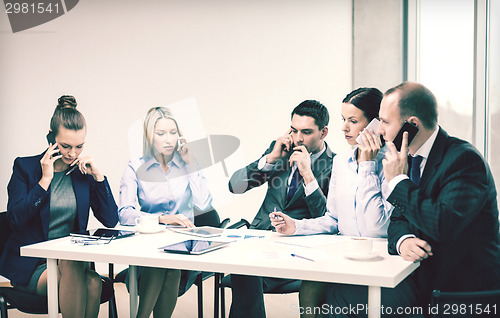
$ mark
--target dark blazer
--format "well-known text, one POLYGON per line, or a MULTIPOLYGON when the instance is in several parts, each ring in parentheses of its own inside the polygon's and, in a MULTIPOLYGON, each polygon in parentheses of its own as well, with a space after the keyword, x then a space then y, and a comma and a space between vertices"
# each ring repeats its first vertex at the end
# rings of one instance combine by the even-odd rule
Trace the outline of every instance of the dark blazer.
POLYGON ((419 186, 408 179, 399 183, 387 200, 395 207, 388 230, 389 252, 397 255, 396 244, 401 236, 410 233, 428 242, 431 246, 434 255, 423 261, 414 276, 420 289, 423 301, 427 302, 433 289, 444 291, 473 291, 500 288, 500 244, 498 211, 495 185, 488 165, 478 151, 468 142, 448 136, 446 132, 439 127, 439 132, 430 152, 419 186))
MULTIPOLYGON (((48 240, 48 233, 50 214, 50 188, 46 191, 38 184, 42 175, 40 161, 43 154, 37 156, 18 158, 14 161, 13 173, 7 188, 8 194, 7 216, 12 229, 12 233, 0 258, 0 274, 18 284, 23 285, 27 284, 34 270, 41 260, 36 258, 20 257, 20 247, 31 244, 48 240)), ((105 226, 113 227, 118 223, 117 206, 106 178, 103 182, 96 182, 91 176, 83 174, 77 169, 71 173, 71 177, 77 205, 77 231, 86 231, 90 207, 97 219, 105 226)))
MULTIPOLYGON (((256 216, 251 224, 251 228, 266 230, 272 229, 271 223, 268 215, 276 208, 291 217, 296 219, 320 217, 326 212, 326 198, 328 191, 333 159, 335 155, 325 142, 326 149, 314 163, 312 169, 314 175, 320 187, 310 195, 306 197, 304 192, 303 181, 297 191, 287 204, 286 197, 290 173, 289 160, 290 154, 276 161, 274 169, 270 171, 265 172, 258 169, 258 162, 260 159, 237 171, 233 174, 229 182, 229 190, 233 193, 243 193, 253 188, 258 187, 267 182, 268 188, 265 198, 256 216)), ((270 153, 274 147, 275 142, 274 140, 262 156, 264 156, 270 153)))

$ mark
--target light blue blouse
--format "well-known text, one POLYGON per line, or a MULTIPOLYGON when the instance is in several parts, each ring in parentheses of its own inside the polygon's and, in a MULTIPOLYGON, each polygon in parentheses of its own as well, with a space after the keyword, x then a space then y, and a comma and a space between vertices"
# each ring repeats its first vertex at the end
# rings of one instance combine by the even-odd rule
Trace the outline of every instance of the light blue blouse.
POLYGON ((393 208, 386 200, 389 194, 388 185, 383 174, 382 160, 385 156, 386 147, 383 147, 374 161, 363 161, 358 165, 356 158, 357 148, 347 153, 336 155, 333 160, 332 172, 327 200, 327 211, 324 216, 312 219, 295 220, 296 234, 338 233, 343 235, 373 237, 387 237, 387 230, 391 213, 393 208))
POLYGON ((166 174, 160 164, 155 158, 147 159, 141 158, 129 161, 121 181, 120 187, 119 220, 122 225, 135 225, 135 219, 145 213, 156 214, 183 214, 192 221, 194 220, 193 206, 202 211, 207 211, 211 209, 212 198, 209 192, 206 180, 197 164, 186 164, 176 151, 172 160, 167 164, 168 169, 166 174))

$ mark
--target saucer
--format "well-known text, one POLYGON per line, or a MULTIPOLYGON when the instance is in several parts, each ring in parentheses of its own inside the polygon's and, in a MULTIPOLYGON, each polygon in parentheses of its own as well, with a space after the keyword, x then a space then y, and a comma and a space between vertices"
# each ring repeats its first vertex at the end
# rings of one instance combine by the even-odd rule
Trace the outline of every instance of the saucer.
POLYGON ((147 234, 157 233, 164 230, 166 228, 165 225, 161 224, 154 225, 156 226, 145 228, 141 228, 141 226, 137 226, 137 228, 140 233, 147 234))
POLYGON ((370 260, 377 257, 380 254, 378 250, 373 250, 369 253, 362 253, 364 254, 356 253, 347 253, 345 256, 350 259, 357 260, 370 260))

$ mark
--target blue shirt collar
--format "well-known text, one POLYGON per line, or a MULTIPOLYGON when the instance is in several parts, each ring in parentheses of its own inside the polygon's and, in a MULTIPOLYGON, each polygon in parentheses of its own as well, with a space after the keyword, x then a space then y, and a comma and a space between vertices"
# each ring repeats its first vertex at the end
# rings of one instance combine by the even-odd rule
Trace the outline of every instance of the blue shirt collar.
MULTIPOLYGON (((170 167, 174 165, 179 168, 180 168, 186 164, 184 162, 177 151, 175 151, 172 160, 167 163, 167 166, 170 167)), ((153 166, 159 166, 160 164, 156 159, 154 156, 152 158, 146 159, 144 165, 146 169, 150 169, 153 166)))

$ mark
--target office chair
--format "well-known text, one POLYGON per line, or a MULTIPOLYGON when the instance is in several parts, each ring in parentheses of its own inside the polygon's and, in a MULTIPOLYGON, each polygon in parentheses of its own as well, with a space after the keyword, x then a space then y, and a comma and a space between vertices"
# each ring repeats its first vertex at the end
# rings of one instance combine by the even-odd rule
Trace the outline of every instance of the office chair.
MULTIPOLYGON (((194 222, 195 226, 208 226, 220 228, 224 228, 230 221, 229 218, 224 219, 221 223, 219 215, 215 209, 205 212, 201 212, 195 208, 194 213, 194 222)), ((203 281, 215 275, 211 272, 201 272, 182 270, 181 277, 187 277, 192 275, 196 275, 196 277, 193 284, 197 286, 198 310, 198 317, 203 318, 203 281)), ((125 283, 128 272, 127 268, 116 275, 113 282, 125 283)), ((180 288, 178 296, 182 296, 190 287, 188 284, 185 288, 180 288)), ((214 309, 215 312, 214 317, 218 317, 218 304, 214 309)), ((113 269, 110 263, 110 272, 109 276, 112 277, 113 269)), ((216 284, 215 289, 216 295, 218 295, 218 288, 216 284)), ((115 307, 114 311, 117 312, 115 307)), ((218 297, 217 299, 217 305, 218 303, 218 297)))
POLYGON ((500 289, 496 290, 467 292, 442 292, 438 290, 433 290, 431 297, 430 317, 434 318, 447 317, 494 317, 500 315, 500 289))
MULTIPOLYGON (((220 294, 220 306, 221 318, 225 318, 225 295, 224 288, 231 288, 231 274, 225 276, 221 273, 215 273, 216 295, 218 299, 220 294)), ((264 285, 264 294, 286 294, 290 293, 299 292, 300 287, 302 282, 301 280, 295 280, 290 282, 272 289, 268 289, 264 285)), ((248 228, 250 227, 250 223, 246 219, 241 219, 240 221, 228 227, 229 228, 240 228, 244 226, 248 228)), ((214 306, 219 306, 217 299, 216 298, 214 306)))
MULTIPOLYGON (((22 312, 32 314, 47 314, 48 308, 47 297, 33 294, 23 291, 18 290, 12 287, 0 287, 0 318, 8 318, 8 309, 16 309, 22 312)), ((111 281, 108 277, 101 276, 102 281, 101 304, 109 301, 109 317, 114 318, 116 317, 111 309, 113 307, 114 295, 114 289, 111 281)), ((1 254, 12 231, 5 211, 0 214, 0 254, 1 254)), ((91 266, 94 270, 94 265, 92 262, 91 266)))

